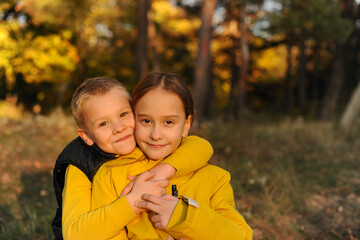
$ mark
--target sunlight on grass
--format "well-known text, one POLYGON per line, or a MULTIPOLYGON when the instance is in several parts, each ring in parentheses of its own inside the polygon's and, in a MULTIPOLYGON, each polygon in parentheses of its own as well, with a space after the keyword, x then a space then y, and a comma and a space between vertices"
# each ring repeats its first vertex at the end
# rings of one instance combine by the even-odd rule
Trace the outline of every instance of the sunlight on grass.
POLYGON ((7 97, 5 101, 0 101, 0 119, 13 119, 18 120, 22 118, 23 116, 23 108, 16 105, 17 98, 15 97, 7 97))

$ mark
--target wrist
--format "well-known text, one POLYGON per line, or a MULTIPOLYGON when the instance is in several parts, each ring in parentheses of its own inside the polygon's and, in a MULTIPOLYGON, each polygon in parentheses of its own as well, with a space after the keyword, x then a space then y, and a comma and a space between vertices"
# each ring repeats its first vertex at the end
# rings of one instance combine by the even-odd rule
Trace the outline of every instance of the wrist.
POLYGON ((158 163, 154 168, 150 170, 151 172, 155 173, 155 177, 152 179, 169 179, 174 176, 177 170, 171 165, 167 163, 158 163))
POLYGON ((127 200, 131 208, 135 214, 138 214, 142 212, 143 211, 142 209, 135 206, 135 202, 137 199, 131 194, 126 195, 125 197, 127 200))
POLYGON ((186 220, 188 209, 188 204, 181 199, 178 198, 177 202, 171 215, 168 223, 166 229, 168 230, 172 229, 177 226, 181 224, 186 220))

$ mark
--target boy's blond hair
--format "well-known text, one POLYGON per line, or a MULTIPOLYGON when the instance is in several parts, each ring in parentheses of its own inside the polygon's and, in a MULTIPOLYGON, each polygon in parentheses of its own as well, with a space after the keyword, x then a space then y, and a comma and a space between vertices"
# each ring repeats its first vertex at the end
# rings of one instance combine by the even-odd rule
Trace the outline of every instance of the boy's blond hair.
POLYGON ((82 128, 85 126, 82 107, 85 102, 95 96, 103 95, 109 92, 112 88, 117 88, 124 91, 127 95, 131 106, 131 97, 129 93, 123 84, 115 79, 108 77, 97 77, 93 78, 86 79, 82 84, 80 84, 77 88, 72 96, 71 107, 73 115, 78 126, 82 128))

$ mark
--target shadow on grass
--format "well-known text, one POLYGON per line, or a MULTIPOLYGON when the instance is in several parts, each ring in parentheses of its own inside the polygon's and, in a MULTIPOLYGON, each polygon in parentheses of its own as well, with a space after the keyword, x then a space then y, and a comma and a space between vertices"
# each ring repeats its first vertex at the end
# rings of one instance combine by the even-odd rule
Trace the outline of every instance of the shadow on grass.
POLYGON ((11 206, 0 206, 1 219, 4 219, 0 224, 0 239, 35 239, 39 240, 48 239, 53 239, 53 235, 51 227, 51 222, 55 212, 56 206, 56 202, 52 185, 52 176, 49 170, 40 170, 42 171, 28 172, 23 172, 21 176, 22 192, 18 194, 18 202, 15 207, 17 214, 12 213, 11 206))

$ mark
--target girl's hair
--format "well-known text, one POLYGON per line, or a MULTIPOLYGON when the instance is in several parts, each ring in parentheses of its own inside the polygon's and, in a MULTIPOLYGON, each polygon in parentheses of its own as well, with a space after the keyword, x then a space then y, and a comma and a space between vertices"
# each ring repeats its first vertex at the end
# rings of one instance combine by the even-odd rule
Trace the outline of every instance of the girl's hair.
POLYGON ((123 84, 117 80, 109 77, 97 77, 93 78, 86 79, 82 84, 80 84, 77 88, 72 96, 71 107, 74 118, 79 127, 83 127, 84 125, 83 111, 82 107, 85 102, 95 96, 100 96, 105 94, 109 92, 112 88, 117 88, 123 91, 127 96, 131 105, 131 97, 123 84))
POLYGON ((192 97, 191 93, 184 80, 179 76, 173 73, 155 72, 151 72, 146 75, 136 86, 133 92, 132 97, 132 104, 134 109, 139 100, 149 91, 158 88, 162 89, 175 94, 180 98, 184 106, 185 115, 186 119, 191 116, 193 122, 194 114, 194 106, 192 97))

